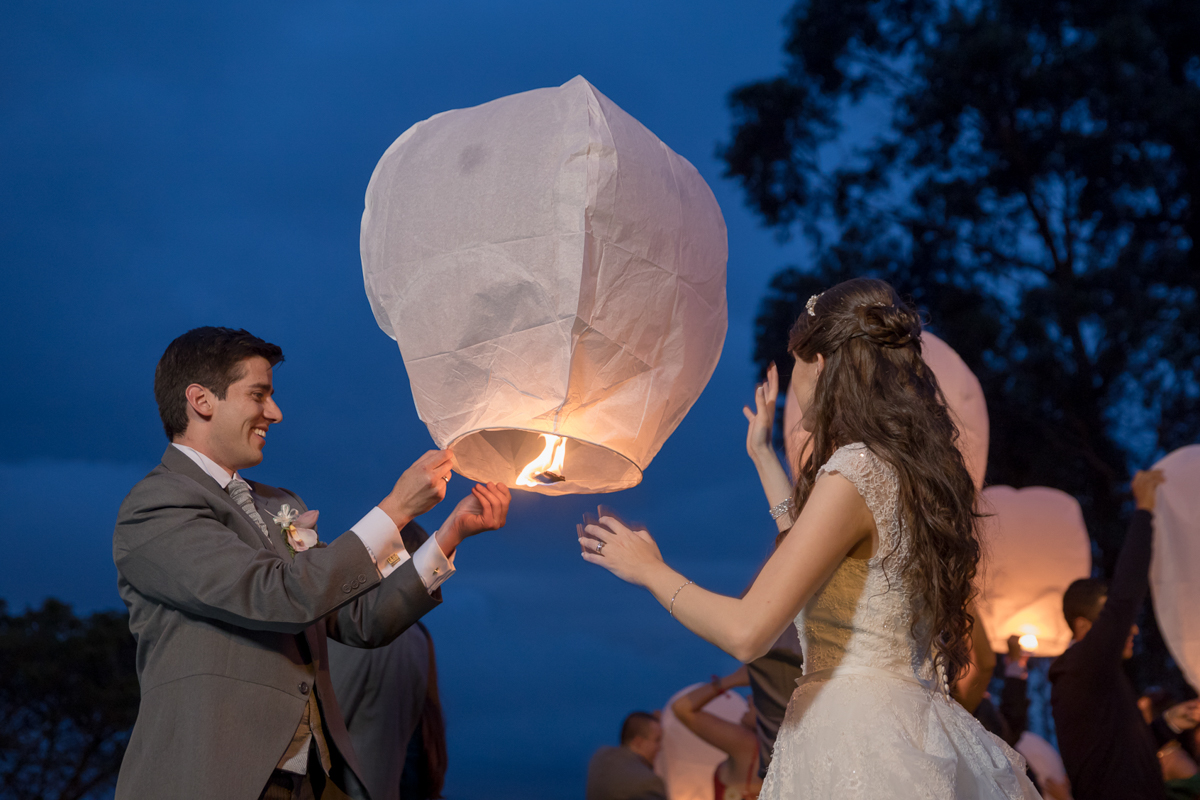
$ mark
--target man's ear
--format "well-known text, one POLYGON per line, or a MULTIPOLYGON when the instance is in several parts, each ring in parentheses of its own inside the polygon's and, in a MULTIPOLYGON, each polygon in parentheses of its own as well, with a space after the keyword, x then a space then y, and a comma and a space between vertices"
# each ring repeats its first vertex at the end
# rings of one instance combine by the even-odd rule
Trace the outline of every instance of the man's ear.
POLYGON ((193 383, 186 388, 185 393, 188 403, 189 417, 193 414, 205 419, 210 418, 215 410, 215 395, 207 388, 199 384, 193 383))

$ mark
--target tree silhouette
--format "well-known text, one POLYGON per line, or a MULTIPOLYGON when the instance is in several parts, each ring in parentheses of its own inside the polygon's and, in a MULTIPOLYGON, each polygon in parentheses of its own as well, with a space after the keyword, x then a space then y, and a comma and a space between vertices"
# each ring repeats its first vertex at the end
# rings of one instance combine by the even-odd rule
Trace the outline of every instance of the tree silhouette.
POLYGON ((5 602, 0 600, 0 738, 0 798, 16 800, 65 800, 101 796, 111 792, 138 708, 139 690, 135 667, 135 645, 125 613, 101 612, 80 620, 67 605, 50 598, 39 609, 9 616, 5 602))
MULTIPOLYGON (((1198 438, 1200 385, 1200 255, 1194 246, 1200 226, 1192 204, 1200 189, 1200 3, 1133 0, 811 0, 796 4, 788 18, 787 63, 783 75, 737 88, 729 96, 735 119, 731 140, 719 150, 730 176, 742 183, 749 206, 784 237, 800 232, 811 249, 811 263, 776 274, 757 320, 755 360, 763 370, 772 359, 787 370, 786 331, 810 294, 848 277, 867 273, 888 280, 925 310, 933 330, 950 342, 981 379, 993 421, 988 477, 991 483, 1056 486, 1078 497, 1107 573, 1123 540, 1129 470, 1198 438), (880 119, 879 135, 835 161, 832 145, 863 138, 843 123, 856 105, 880 119)), ((1146 641, 1159 655, 1142 661, 1144 683, 1167 677, 1153 624, 1146 641)))

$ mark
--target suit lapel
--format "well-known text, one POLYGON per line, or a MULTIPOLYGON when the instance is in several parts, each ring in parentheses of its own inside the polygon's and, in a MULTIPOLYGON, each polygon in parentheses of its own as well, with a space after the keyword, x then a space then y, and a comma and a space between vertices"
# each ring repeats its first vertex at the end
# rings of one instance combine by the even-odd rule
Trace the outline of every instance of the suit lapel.
MULTIPOLYGON (((187 455, 172 445, 168 445, 161 464, 171 472, 187 476, 216 497, 219 503, 223 504, 242 525, 231 527, 244 541, 262 548, 266 547, 261 531, 257 525, 221 486, 187 455)), ((270 531, 273 522, 265 515, 264 520, 270 531)))

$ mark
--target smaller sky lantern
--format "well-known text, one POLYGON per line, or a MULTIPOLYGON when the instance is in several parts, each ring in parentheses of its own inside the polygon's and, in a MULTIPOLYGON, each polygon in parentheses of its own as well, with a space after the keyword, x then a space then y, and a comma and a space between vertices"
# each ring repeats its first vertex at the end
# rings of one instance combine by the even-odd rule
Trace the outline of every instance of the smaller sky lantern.
MULTIPOLYGON (((718 765, 727 759, 727 754, 707 743, 687 728, 674 714, 670 707, 676 700, 701 685, 694 684, 676 693, 665 703, 662 714, 663 742, 654 767, 666 785, 669 800, 710 800, 713 796, 713 775, 718 765)), ((747 702, 739 693, 727 691, 706 705, 703 710, 729 722, 739 723, 749 707, 747 702)))
POLYGON ((1174 451, 1156 464, 1154 468, 1163 470, 1167 481, 1159 487, 1154 516, 1154 537, 1150 581, 1155 611, 1161 631, 1173 657, 1192 687, 1200 687, 1200 616, 1195 612, 1200 606, 1200 445, 1190 445, 1174 451))
POLYGON ((367 189, 360 241, 365 290, 380 328, 400 345, 418 413, 439 447, 452 449, 459 473, 477 481, 495 481, 547 494, 606 492, 632 487, 703 390, 719 359, 727 327, 725 221, 711 191, 694 167, 582 78, 578 76, 562 86, 507 96, 480 106, 441 113, 410 128, 391 145, 376 167, 367 189))
POLYGON ((981 509, 990 516, 982 520, 981 535, 984 554, 977 581, 980 594, 977 605, 995 652, 1007 652, 1007 637, 1018 634, 1022 648, 1038 656, 1059 656, 1068 646, 1071 635, 1062 613, 1062 595, 1073 580, 1091 575, 1091 546, 1079 504, 1073 497, 1059 490, 1043 487, 1014 488, 994 485, 982 491, 981 509))
MULTIPOLYGON (((960 431, 959 447, 977 487, 982 487, 986 470, 989 441, 989 420, 985 401, 979 381, 954 350, 942 340, 925 330, 921 335, 923 357, 936 376, 960 431)), ((788 391, 785 401, 784 422, 785 448, 789 463, 794 468, 799 462, 801 451, 810 436, 801 425, 801 412, 792 392, 788 391)))

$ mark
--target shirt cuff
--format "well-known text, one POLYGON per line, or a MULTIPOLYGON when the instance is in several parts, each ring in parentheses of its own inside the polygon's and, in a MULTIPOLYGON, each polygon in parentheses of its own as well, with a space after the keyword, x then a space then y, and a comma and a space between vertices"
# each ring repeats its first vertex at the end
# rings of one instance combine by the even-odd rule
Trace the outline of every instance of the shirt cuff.
POLYGON ((405 548, 398 528, 389 516, 379 508, 375 507, 351 529, 363 543, 384 578, 409 559, 410 555, 405 548), (389 563, 389 557, 398 556, 393 563, 389 563))
POLYGON ((436 536, 431 536, 418 549, 412 557, 418 574, 430 594, 437 590, 446 579, 455 573, 454 556, 449 557, 445 556, 436 540, 436 536))
POLYGON ((443 582, 455 572, 454 557, 446 558, 433 535, 411 556, 404 546, 400 532, 390 517, 376 506, 351 529, 360 539, 374 561, 381 575, 384 579, 396 569, 412 558, 419 577, 430 594, 437 590, 443 582))

